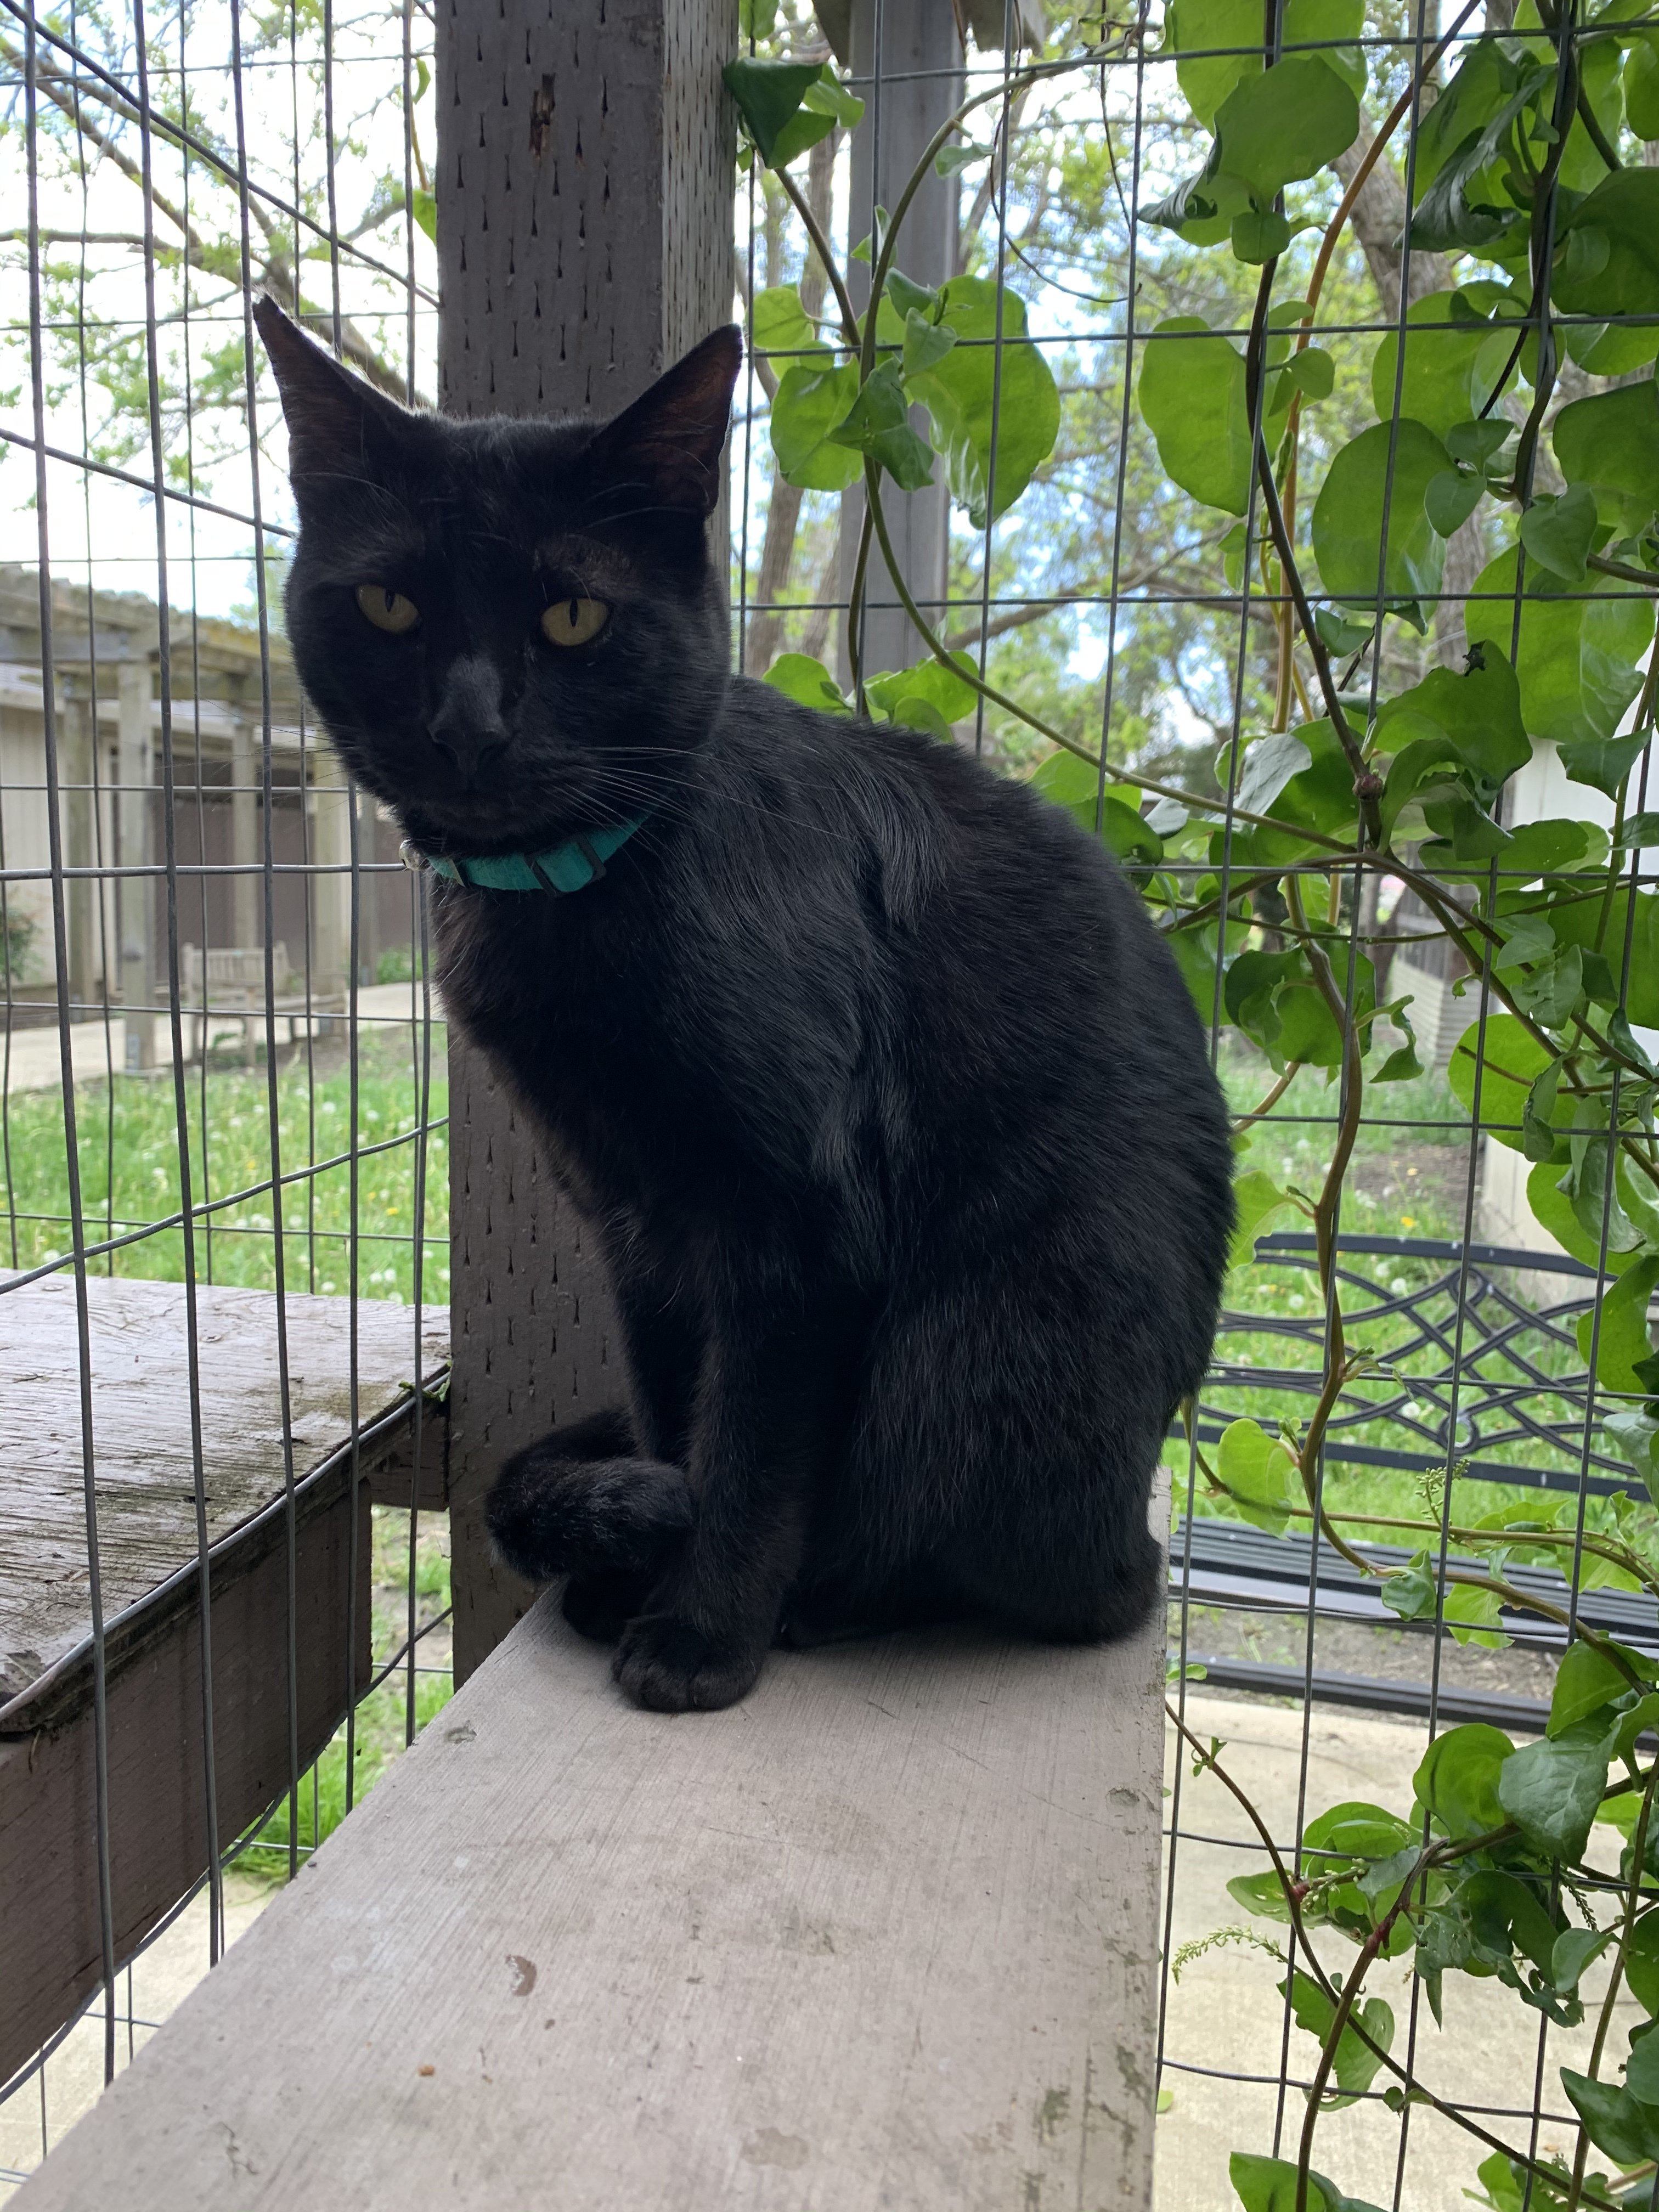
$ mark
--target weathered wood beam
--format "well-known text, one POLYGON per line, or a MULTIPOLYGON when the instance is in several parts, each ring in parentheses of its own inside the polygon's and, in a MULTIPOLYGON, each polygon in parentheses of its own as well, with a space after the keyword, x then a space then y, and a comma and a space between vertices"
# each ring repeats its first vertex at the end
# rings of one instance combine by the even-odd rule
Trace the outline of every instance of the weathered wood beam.
MULTIPOLYGON (((631 402, 665 366, 731 316, 734 125, 719 73, 737 40, 735 0, 607 0, 603 9, 533 9, 445 0, 436 14, 441 405, 458 414, 612 414, 631 402)), ((502 1458, 563 1419, 614 1401, 622 1387, 613 1315, 591 1237, 553 1184, 546 1156, 482 1061, 451 1030, 453 1347, 451 1479, 456 1674, 463 1680, 526 1608, 533 1594, 491 1557, 481 1510, 502 1458)), ((716 545, 725 546, 724 508, 712 524, 716 545)))
POLYGON ((451 2212, 546 2205, 573 2212, 998 2212, 1022 2205, 1141 2212, 1151 2195, 1161 1773, 1162 1623, 1115 1649, 1054 1650, 961 1632, 776 1656, 746 1703, 720 1714, 665 1718, 622 1704, 601 1650, 578 1643, 544 1598, 25 2186, 18 2212, 66 2212, 118 2202, 126 2212, 288 2212, 302 2201, 350 2212, 441 2202, 451 2212))

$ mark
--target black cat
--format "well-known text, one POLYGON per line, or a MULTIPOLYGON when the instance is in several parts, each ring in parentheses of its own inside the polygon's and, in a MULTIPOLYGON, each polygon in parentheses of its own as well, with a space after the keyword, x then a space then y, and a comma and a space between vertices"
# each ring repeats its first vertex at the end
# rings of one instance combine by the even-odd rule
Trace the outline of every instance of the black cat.
POLYGON ((433 914, 445 1007, 501 1070, 548 1137, 566 1184, 602 1235, 628 1346, 631 1407, 556 1431, 504 1468, 489 1504, 493 1537, 507 1564, 533 1580, 568 1574, 565 1613, 583 1631, 618 1640, 615 1675, 641 1704, 664 1710, 726 1706, 749 1690, 769 1645, 975 1613, 1042 1639, 1099 1639, 1140 1624, 1161 1594, 1148 1489, 1171 1413, 1206 1370, 1231 1219, 1228 1123, 1189 995, 1130 885, 1066 812, 927 735, 811 712, 730 671, 726 559, 707 550, 741 339, 717 331, 613 422, 451 420, 405 412, 341 368, 265 301, 257 311, 283 399, 301 532, 287 591, 288 627, 303 683, 345 760, 437 868, 433 914))

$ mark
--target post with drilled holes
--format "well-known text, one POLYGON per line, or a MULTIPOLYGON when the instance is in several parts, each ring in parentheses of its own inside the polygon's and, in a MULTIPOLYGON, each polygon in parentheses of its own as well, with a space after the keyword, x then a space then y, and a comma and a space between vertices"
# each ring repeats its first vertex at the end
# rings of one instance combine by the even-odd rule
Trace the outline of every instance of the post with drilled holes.
MULTIPOLYGON (((441 405, 454 414, 613 414, 636 398, 666 365, 732 314, 732 248, 734 130, 720 72, 736 44, 736 0, 610 0, 603 11, 445 3, 437 12, 441 405)), ((532 1593, 490 1558, 483 1503, 502 1457, 560 1421, 614 1401, 623 1386, 610 1301, 591 1236, 554 1182, 547 1154, 482 1060, 452 1034, 450 1050, 453 1346, 451 1484, 455 1674, 465 1680, 526 1608, 532 1593)), ((724 507, 709 526, 724 544, 724 507)))

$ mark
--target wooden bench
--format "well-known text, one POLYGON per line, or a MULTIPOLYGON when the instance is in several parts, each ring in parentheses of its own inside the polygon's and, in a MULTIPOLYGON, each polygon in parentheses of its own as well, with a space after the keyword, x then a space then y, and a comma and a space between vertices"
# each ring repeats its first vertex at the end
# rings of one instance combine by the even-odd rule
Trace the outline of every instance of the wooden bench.
MULTIPOLYGON (((73 1279, 64 1273, 0 1292, 0 2077, 3 2081, 97 1988, 103 1970, 94 1784, 95 1732, 77 1324, 73 1279)), ((207 1868, 196 1512, 184 1290, 179 1285, 90 1278, 93 1454, 106 1651, 111 1876, 118 1965, 207 1868)), ((413 1382, 436 1382, 447 1358, 447 1314, 427 1309, 417 1346, 413 1310, 386 1302, 358 1305, 357 1396, 361 1432, 354 1486, 347 1302, 296 1295, 287 1299, 297 1670, 294 1698, 301 1769, 321 1750, 343 1715, 349 1678, 362 1686, 370 1672, 370 1502, 408 1504, 413 1480, 413 1382), (348 1613, 355 1613, 356 1649, 348 1658, 348 1613)), ((258 1291, 204 1287, 198 1291, 202 1456, 207 1507, 218 1832, 226 1846, 271 1803, 289 1779, 288 1548, 284 1436, 273 1297, 258 1291)), ((423 1403, 422 1500, 442 1502, 442 1407, 423 1403)))
POLYGON ((1057 1650, 952 1632, 775 1656, 748 1701, 723 1714, 666 1718, 625 1705, 610 1680, 607 1653, 578 1642, 545 1596, 21 2191, 20 2212, 70 2212, 118 2201, 126 2212, 544 2207, 564 2212, 1129 2212, 1150 2201, 1164 1642, 1158 1628, 1114 1650, 1057 1650))
MULTIPOLYGON (((245 1059, 250 1059, 266 1015, 265 957, 263 945, 202 947, 188 941, 180 946, 180 1002, 186 1013, 185 1055, 191 1060, 208 1052, 217 1036, 234 1024, 245 1059)), ((307 1016, 322 1021, 319 1034, 326 1034, 326 1017, 343 1010, 346 997, 340 989, 307 992, 303 978, 293 970, 286 943, 279 940, 271 946, 276 994, 270 1004, 275 1013, 287 1021, 287 1042, 291 1044, 303 1030, 307 1016)))

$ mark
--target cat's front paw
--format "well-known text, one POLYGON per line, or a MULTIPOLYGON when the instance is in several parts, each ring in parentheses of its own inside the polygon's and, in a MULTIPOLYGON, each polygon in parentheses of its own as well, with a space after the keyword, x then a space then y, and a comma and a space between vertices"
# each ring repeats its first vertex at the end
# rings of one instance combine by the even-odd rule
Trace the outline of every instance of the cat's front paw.
POLYGON ((637 1704, 648 1710, 664 1712, 718 1710, 738 1702, 759 1676, 766 1644, 713 1638, 671 1613, 652 1613, 631 1620, 623 1631, 612 1669, 616 1680, 637 1704))

